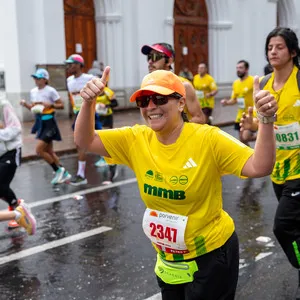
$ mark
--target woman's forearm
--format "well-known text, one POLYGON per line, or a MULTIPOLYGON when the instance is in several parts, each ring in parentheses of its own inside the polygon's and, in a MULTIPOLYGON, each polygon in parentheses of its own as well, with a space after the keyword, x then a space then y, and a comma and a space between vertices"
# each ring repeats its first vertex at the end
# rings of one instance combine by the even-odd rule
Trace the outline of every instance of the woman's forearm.
POLYGON ((273 123, 265 124, 259 123, 259 128, 256 141, 255 147, 255 151, 253 155, 253 167, 256 171, 258 176, 264 176, 268 175, 272 172, 275 161, 276 155, 276 149, 274 132, 273 127, 273 123))
POLYGON ((95 102, 93 101, 94 102, 83 101, 81 108, 76 120, 74 136, 75 144, 80 148, 84 150, 87 150, 91 144, 94 138, 95 118, 95 102))

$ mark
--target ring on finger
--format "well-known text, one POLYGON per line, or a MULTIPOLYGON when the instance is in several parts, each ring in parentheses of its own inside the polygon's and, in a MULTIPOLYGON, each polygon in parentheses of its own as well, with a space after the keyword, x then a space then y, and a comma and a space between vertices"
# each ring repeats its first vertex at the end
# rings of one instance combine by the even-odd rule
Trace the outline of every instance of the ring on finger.
POLYGON ((272 105, 269 101, 268 106, 270 109, 272 106, 272 105))

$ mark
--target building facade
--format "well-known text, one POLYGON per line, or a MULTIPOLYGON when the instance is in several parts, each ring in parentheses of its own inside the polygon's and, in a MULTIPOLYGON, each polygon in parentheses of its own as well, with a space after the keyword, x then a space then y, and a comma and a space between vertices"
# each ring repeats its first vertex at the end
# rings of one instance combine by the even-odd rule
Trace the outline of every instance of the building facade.
MULTIPOLYGON (((65 87, 63 62, 70 53, 80 53, 86 60, 86 69, 90 68, 92 61, 96 59, 112 67, 109 86, 116 91, 121 107, 130 107, 129 96, 139 85, 143 77, 147 72, 147 64, 145 56, 140 53, 141 45, 159 42, 166 42, 174 45, 176 53, 175 73, 178 73, 183 66, 187 66, 195 73, 200 62, 208 63, 209 72, 216 80, 220 88, 219 95, 229 95, 232 82, 236 77, 235 68, 237 60, 244 59, 250 61, 250 73, 261 75, 266 61, 264 54, 264 43, 267 35, 276 25, 290 27, 299 35, 300 17, 300 1, 294 0, 128 0, 0 0, 0 70, 5 77, 5 91, 8 98, 15 106, 21 119, 26 120, 32 117, 29 112, 24 112, 18 104, 21 98, 27 98, 34 83, 30 76, 38 65, 48 68, 52 77, 52 84, 59 88, 62 97, 67 103, 68 99, 65 87)), ((68 104, 66 108, 62 114, 68 115, 68 104)))

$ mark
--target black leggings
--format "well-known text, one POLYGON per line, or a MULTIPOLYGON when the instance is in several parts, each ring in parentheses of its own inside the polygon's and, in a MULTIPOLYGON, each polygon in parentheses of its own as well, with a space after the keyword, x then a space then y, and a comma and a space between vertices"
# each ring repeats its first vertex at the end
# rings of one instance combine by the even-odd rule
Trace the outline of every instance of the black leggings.
POLYGON ((238 279, 239 267, 239 249, 238 238, 235 232, 233 234, 222 247, 196 258, 195 260, 198 266, 198 270, 194 274, 194 278, 193 282, 175 285, 167 284, 157 277, 158 284, 161 289, 162 296, 162 300, 233 300, 235 296, 236 287, 238 279))
POLYGON ((14 149, 16 150, 9 151, 0 157, 0 198, 7 202, 9 206, 13 208, 17 206, 17 198, 14 192, 10 187, 10 184, 12 180, 13 179, 17 168, 20 164, 21 154, 21 149, 14 149))
POLYGON ((300 265, 300 179, 296 179, 287 181, 283 184, 277 184, 273 183, 273 187, 278 201, 279 201, 274 220, 274 226, 273 230, 276 237, 291 264, 296 268, 299 269, 300 265))

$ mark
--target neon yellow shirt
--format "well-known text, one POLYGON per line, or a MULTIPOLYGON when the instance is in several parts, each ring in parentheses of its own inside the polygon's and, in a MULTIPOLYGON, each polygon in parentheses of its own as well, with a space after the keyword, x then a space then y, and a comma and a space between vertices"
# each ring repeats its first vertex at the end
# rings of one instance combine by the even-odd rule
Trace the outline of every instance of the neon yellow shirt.
POLYGON ((193 82, 194 87, 196 91, 196 94, 202 108, 206 108, 205 107, 214 109, 212 108, 214 108, 215 101, 214 103, 214 97, 206 97, 206 94, 210 93, 217 90, 217 86, 213 77, 208 74, 206 74, 202 77, 198 74, 197 73, 194 77, 193 82))
POLYGON ((240 124, 240 120, 242 116, 243 112, 248 112, 248 107, 254 105, 253 98, 253 87, 254 79, 252 76, 248 76, 245 80, 241 81, 240 79, 235 80, 232 87, 232 93, 231 98, 233 99, 237 99, 238 109, 238 110, 235 122, 240 124))
POLYGON ((254 151, 231 136, 216 127, 191 123, 185 123, 180 136, 174 144, 166 145, 159 142, 154 131, 145 125, 138 125, 109 130, 97 131, 103 143, 111 158, 105 158, 108 163, 124 164, 132 168, 136 175, 141 197, 147 208, 169 213, 182 215, 188 217, 184 238, 189 253, 183 254, 173 254, 160 250, 157 246, 153 245, 162 258, 172 261, 191 259, 204 254, 222 246, 234 232, 234 224, 232 219, 222 208, 222 189, 221 176, 225 174, 234 174, 240 177, 243 166, 254 151))
MULTIPOLYGON (((104 93, 96 98, 96 103, 101 103, 105 105, 110 105, 112 98, 113 100, 114 94, 114 93, 110 88, 106 87, 104 89, 104 93)), ((112 114, 113 114, 112 108, 110 106, 107 110, 107 113, 103 116, 108 116, 112 114)))
POLYGON ((274 126, 276 137, 276 162, 271 177, 272 181, 278 184, 283 184, 286 180, 290 180, 300 178, 300 132, 299 128, 300 114, 300 95, 297 82, 297 77, 298 68, 294 66, 293 71, 282 89, 275 92, 273 88, 274 76, 274 72, 263 89, 271 91, 270 92, 275 98, 278 104, 277 119, 274 126))

